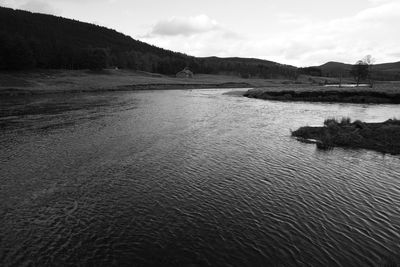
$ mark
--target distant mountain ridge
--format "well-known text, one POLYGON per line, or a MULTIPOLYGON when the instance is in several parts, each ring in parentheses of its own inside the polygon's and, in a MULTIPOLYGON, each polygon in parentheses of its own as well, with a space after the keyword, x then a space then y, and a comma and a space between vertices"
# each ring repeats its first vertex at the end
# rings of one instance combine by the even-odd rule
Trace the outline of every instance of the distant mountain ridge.
MULTIPOLYGON (((373 64, 372 67, 372 73, 375 79, 382 80, 400 80, 400 61, 398 62, 389 63, 373 64)), ((331 61, 326 63, 319 66, 309 67, 312 68, 319 69, 321 72, 321 76, 340 76, 341 74, 344 76, 351 76, 350 72, 353 65, 334 61, 331 61)))
POLYGON ((400 60, 399 62, 387 63, 378 64, 374 65, 374 69, 382 71, 393 71, 400 72, 400 60))
MULTIPOLYGON (((316 66, 321 69, 326 71, 334 69, 341 69, 350 70, 353 64, 349 64, 338 62, 331 61, 319 66, 316 66)), ((377 70, 384 71, 400 71, 400 61, 398 62, 389 63, 373 64, 373 68, 377 70)))
MULTIPOLYGON (((215 60, 223 60, 227 62, 236 63, 245 63, 260 64, 264 64, 272 66, 277 64, 284 65, 279 63, 267 60, 255 58, 250 58, 232 57, 225 57, 223 58, 215 56, 210 56, 212 57, 199 57, 200 59, 215 60)), ((294 66, 287 65, 287 66, 294 67, 294 66)))

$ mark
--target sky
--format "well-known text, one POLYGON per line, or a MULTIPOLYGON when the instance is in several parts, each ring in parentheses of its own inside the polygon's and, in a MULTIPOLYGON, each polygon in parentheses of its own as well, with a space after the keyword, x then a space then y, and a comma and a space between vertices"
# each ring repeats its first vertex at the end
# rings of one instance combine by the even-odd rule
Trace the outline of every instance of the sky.
POLYGON ((210 56, 229 57, 233 56, 259 58, 297 66, 307 66, 320 65, 329 61, 353 63, 367 55, 372 55, 376 63, 380 63, 400 61, 400 0, 228 0, 76 0, 0 0, 0 6, 8 7, 55 15, 92 23, 114 29, 139 40, 167 49, 201 57, 210 56))

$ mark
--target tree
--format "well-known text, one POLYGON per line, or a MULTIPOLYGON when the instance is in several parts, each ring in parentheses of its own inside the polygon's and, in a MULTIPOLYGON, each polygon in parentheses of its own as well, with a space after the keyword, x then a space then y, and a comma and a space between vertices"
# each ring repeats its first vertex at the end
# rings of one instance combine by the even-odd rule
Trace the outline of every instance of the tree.
POLYGON ((359 82, 362 80, 367 79, 370 86, 371 87, 373 87, 372 72, 372 67, 375 60, 371 55, 366 55, 363 59, 359 60, 356 64, 352 66, 352 68, 350 72, 353 76, 355 80, 357 83, 357 87, 359 86, 359 82))
POLYGON ((375 60, 371 55, 368 55, 364 57, 362 61, 368 66, 368 73, 367 77, 371 88, 373 87, 372 72, 372 67, 375 60))
POLYGON ((5 58, 6 42, 7 42, 6 39, 7 35, 1 32, 0 33, 0 70, 6 68, 5 58))
POLYGON ((355 65, 353 65, 351 70, 350 72, 353 76, 357 84, 357 88, 359 85, 360 81, 367 78, 369 74, 369 66, 362 60, 358 60, 355 65))
POLYGON ((21 70, 30 68, 35 66, 35 62, 32 51, 28 44, 22 36, 16 34, 16 35, 12 36, 1 41, 4 48, 2 48, 3 52, 2 61, 3 68, 10 70, 21 70))
POLYGON ((81 66, 92 70, 101 70, 107 67, 108 59, 108 54, 106 49, 102 48, 88 48, 81 51, 81 66))

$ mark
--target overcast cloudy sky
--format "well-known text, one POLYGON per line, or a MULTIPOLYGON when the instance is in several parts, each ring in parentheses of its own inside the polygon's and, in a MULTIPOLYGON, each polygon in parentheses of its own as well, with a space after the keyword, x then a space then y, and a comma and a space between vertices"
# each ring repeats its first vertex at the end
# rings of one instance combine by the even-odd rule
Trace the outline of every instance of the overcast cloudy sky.
POLYGON ((400 0, 394 0, 231 0, 227 1, 217 0, 67 0, 0 0, 0 5, 15 8, 57 15, 93 23, 115 29, 132 37, 165 48, 196 56, 219 56, 224 57, 233 56, 261 58, 298 66, 318 65, 330 61, 353 63, 369 53, 375 58, 377 63, 400 61, 400 0))

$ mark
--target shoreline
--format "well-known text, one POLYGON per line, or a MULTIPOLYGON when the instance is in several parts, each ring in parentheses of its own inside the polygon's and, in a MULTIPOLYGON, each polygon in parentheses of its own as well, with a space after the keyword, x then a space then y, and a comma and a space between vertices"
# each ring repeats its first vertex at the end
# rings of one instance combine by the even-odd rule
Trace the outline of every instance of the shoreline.
POLYGON ((289 81, 285 80, 263 79, 254 78, 246 79, 238 77, 226 75, 197 74, 192 78, 177 78, 174 76, 170 76, 140 71, 113 69, 106 69, 101 71, 79 70, 39 70, 14 72, 0 72, 0 96, 6 96, 15 97, 22 96, 67 93, 113 92, 120 91, 149 90, 171 90, 194 89, 242 88, 243 89, 276 86, 289 81))
MULTIPOLYGON (((239 88, 248 91, 237 95, 260 99, 283 101, 299 101, 345 103, 355 103, 400 104, 400 81, 388 82, 376 82, 375 88, 363 87, 349 87, 335 88, 331 86, 321 86, 322 81, 326 81, 325 77, 301 76, 298 80, 246 78, 224 75, 198 74, 191 78, 179 78, 159 74, 140 71, 113 69, 106 69, 101 71, 79 70, 37 70, 32 71, 8 72, 0 72, 0 97, 23 97, 39 95, 116 92, 122 92, 144 90, 179 90, 202 89, 235 89, 239 88)), ((338 82, 335 78, 330 78, 328 85, 333 85, 338 82)), ((344 82, 351 83, 350 79, 344 82)))
MULTIPOLYGON (((203 89, 242 89, 247 90, 252 87, 248 84, 242 83, 224 83, 216 84, 144 84, 122 85, 117 87, 105 88, 74 89, 58 90, 45 90, 31 89, 9 88, 4 88, 0 89, 0 96, 8 97, 29 96, 43 95, 66 94, 94 93, 122 92, 136 91, 167 90, 180 90, 203 89)), ((243 94, 247 92, 244 90, 243 94)))

